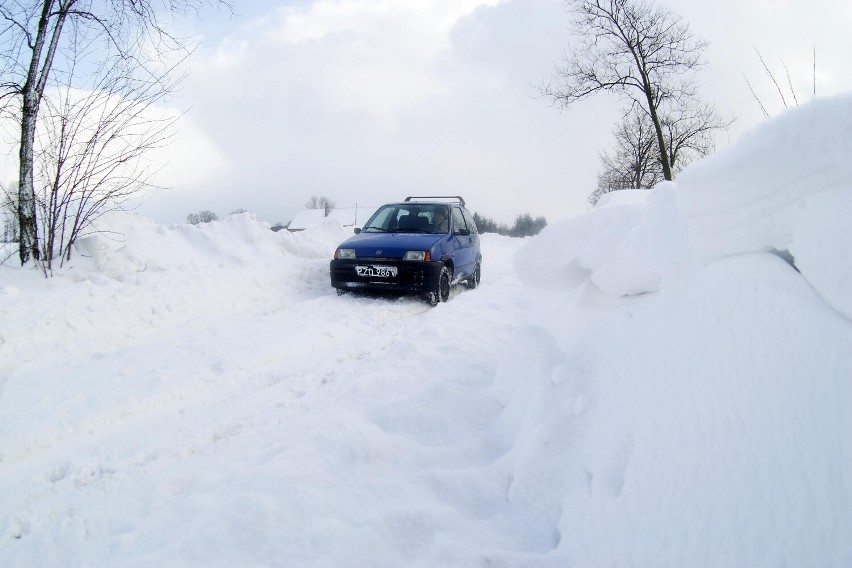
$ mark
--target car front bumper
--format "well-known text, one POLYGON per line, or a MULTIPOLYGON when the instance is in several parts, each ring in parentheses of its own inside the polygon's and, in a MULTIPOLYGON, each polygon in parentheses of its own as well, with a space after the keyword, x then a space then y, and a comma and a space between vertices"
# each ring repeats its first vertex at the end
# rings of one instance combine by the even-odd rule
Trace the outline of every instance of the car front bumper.
POLYGON ((444 263, 438 262, 406 261, 390 259, 335 259, 330 262, 330 277, 332 287, 343 290, 380 290, 404 293, 424 293, 437 291, 439 278, 444 263), (398 270, 396 276, 391 277, 359 276, 356 270, 357 266, 394 267, 398 270))

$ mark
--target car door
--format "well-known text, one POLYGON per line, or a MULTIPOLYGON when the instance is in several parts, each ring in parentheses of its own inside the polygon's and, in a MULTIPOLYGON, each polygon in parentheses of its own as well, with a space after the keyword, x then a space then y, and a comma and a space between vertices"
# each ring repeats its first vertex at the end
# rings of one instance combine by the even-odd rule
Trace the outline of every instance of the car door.
POLYGON ((480 239, 477 226, 472 216, 468 210, 462 208, 462 211, 467 227, 470 231, 471 241, 471 254, 473 265, 470 270, 475 270, 475 265, 479 262, 481 258, 480 239))
POLYGON ((475 256, 474 239, 479 237, 467 227, 467 223, 460 207, 456 206, 453 209, 453 238, 455 242, 456 253, 455 254, 455 269, 454 278, 470 274, 473 270, 475 262, 475 256))

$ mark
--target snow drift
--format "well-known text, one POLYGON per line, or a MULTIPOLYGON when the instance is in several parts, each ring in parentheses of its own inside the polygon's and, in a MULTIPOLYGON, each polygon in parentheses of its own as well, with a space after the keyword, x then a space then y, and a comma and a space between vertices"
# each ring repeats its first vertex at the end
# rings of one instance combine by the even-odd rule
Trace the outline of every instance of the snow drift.
MULTIPOLYGON (((648 193, 645 201, 615 195, 585 215, 548 229, 518 257, 529 284, 561 282, 568 296, 560 307, 549 306, 539 318, 535 344, 551 343, 547 356, 552 381, 529 376, 526 386, 503 380, 539 403, 528 408, 519 428, 537 430, 539 452, 524 447, 525 463, 551 463, 559 473, 547 494, 561 493, 558 549, 578 565, 697 566, 840 566, 852 563, 852 544, 841 536, 852 530, 852 446, 847 439, 852 425, 848 410, 852 397, 852 310, 852 252, 852 161, 852 98, 843 97, 796 109, 752 132, 737 144, 687 169, 676 184, 663 184, 648 193), (552 273, 547 265, 559 259, 552 273)), ((540 485, 538 475, 527 480, 522 469, 513 482, 540 485)))
POLYGON ((432 309, 416 298, 337 297, 328 285, 328 259, 349 232, 333 221, 299 234, 274 233, 247 214, 202 226, 162 226, 133 216, 113 218, 110 232, 81 241, 71 266, 46 281, 36 271, 0 265, 0 558, 10 566, 588 566, 852 566, 852 419, 852 261, 848 220, 852 214, 852 98, 840 96, 790 111, 652 191, 609 195, 594 209, 524 240, 484 235, 483 285, 475 290, 455 289, 451 301, 432 309))

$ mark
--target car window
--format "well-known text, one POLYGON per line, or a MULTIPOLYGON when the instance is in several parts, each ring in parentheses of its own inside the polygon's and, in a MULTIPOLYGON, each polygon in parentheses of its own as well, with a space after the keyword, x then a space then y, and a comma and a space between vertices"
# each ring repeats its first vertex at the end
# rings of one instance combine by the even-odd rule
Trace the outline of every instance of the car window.
POLYGON ((429 232, 437 234, 443 234, 449 232, 449 223, 447 207, 442 205, 430 207, 427 211, 427 213, 429 220, 429 232))
POLYGON ((454 234, 460 234, 461 230, 466 229, 466 223, 460 209, 454 206, 453 211, 454 234))
POLYGON ((468 211, 463 209, 462 212, 468 227, 471 231, 471 233, 478 233, 478 229, 473 218, 468 211))
POLYGON ((443 205, 419 204, 397 204, 384 206, 377 210, 362 228, 362 232, 399 232, 442 233, 448 232, 448 222, 446 221, 447 207, 443 205))
POLYGON ((373 215, 364 225, 362 229, 363 232, 385 231, 389 229, 391 218, 395 221, 396 216, 395 214, 396 208, 392 206, 384 206, 378 210, 373 215))

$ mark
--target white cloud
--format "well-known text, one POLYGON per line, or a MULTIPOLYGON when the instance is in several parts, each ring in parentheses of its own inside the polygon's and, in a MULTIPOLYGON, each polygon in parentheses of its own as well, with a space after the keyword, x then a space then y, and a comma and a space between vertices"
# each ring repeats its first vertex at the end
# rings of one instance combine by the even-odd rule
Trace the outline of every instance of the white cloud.
MULTIPOLYGON (((327 195, 341 205, 382 202, 420 191, 463 194, 475 211, 509 222, 522 211, 557 218, 586 208, 586 196, 595 188, 600 152, 609 146, 619 102, 602 95, 561 113, 536 97, 536 86, 549 77, 569 46, 569 18, 564 0, 307 0, 281 5, 271 0, 246 0, 243 7, 252 17, 215 28, 195 53, 183 100, 196 131, 186 130, 172 151, 186 167, 174 161, 163 184, 179 187, 180 209, 148 211, 164 221, 182 219, 189 210, 211 208, 222 214, 241 206, 257 212, 265 220, 286 222, 310 195, 327 195)), ((702 92, 726 115, 740 117, 729 137, 763 119, 742 77, 753 77, 763 97, 774 96, 749 48, 754 42, 774 64, 782 57, 789 67, 798 92, 806 91, 812 44, 817 43, 818 94, 850 88, 842 57, 852 49, 841 24, 845 9, 820 6, 821 13, 837 14, 829 21, 805 13, 809 8, 793 3, 770 9, 760 0, 723 0, 711 7, 688 0, 673 0, 673 6, 711 46, 707 53, 709 64, 701 74, 702 92)))
MULTIPOLYGON (((573 152, 565 150, 567 131, 557 133, 558 142, 532 133, 543 122, 558 124, 561 115, 534 98, 534 85, 552 65, 547 53, 557 50, 563 22, 539 14, 550 10, 547 0, 528 0, 523 3, 492 0, 318 1, 299 6, 282 8, 249 21, 215 46, 202 45, 193 60, 186 98, 192 101, 192 121, 204 128, 211 143, 235 165, 234 173, 220 175, 216 185, 241 188, 220 210, 241 207, 269 210, 299 207, 311 194, 327 194, 339 203, 380 202, 418 191, 484 194, 475 210, 505 218, 529 209, 543 214, 547 199, 532 197, 538 192, 563 194, 573 152), (518 15, 538 18, 548 32, 517 25, 518 15), (564 178, 548 184, 544 171, 564 170, 564 178), (521 193, 530 199, 526 204, 516 202, 521 193), (273 205, 257 207, 266 200, 273 205), (504 205, 487 210, 499 201, 504 205)), ((210 202, 216 194, 209 184, 198 182, 199 207, 218 207, 210 202)), ((200 169, 188 167, 180 182, 164 185, 192 185, 189 178, 200 169)), ((594 160, 597 151, 587 147, 579 159, 594 160)), ((586 192, 580 188, 575 203, 584 206, 586 192)), ((181 145, 201 143, 196 140, 181 140, 181 145)), ((273 217, 286 220, 287 210, 273 217)), ((608 125, 600 134, 608 136, 608 125)))
POLYGON ((379 120, 387 127, 394 127, 396 113, 431 97, 451 95, 453 85, 447 81, 444 54, 452 49, 450 34, 459 21, 473 13, 478 8, 497 5, 498 0, 439 1, 415 0, 320 0, 304 7, 285 7, 244 27, 244 35, 237 41, 230 41, 215 53, 211 62, 222 72, 232 74, 251 68, 255 77, 271 73, 280 73, 279 77, 265 78, 271 87, 284 84, 287 93, 292 85, 309 90, 332 112, 364 112, 379 120))
POLYGON ((496 6, 502 0, 319 0, 304 8, 287 7, 280 10, 277 15, 283 15, 284 24, 277 35, 284 42, 295 43, 324 40, 330 36, 346 34, 379 39, 375 46, 379 48, 394 48, 409 54, 420 52, 428 56, 438 49, 448 49, 450 45, 448 35, 456 24, 479 8, 496 6))
MULTIPOLYGON (((204 129, 193 120, 191 115, 184 114, 177 119, 175 129, 180 132, 181 142, 158 149, 149 157, 152 161, 161 163, 161 175, 168 179, 170 186, 180 189, 189 185, 212 184, 216 180, 233 173, 236 167, 227 154, 223 153, 205 133, 204 129)), ((177 112, 175 109, 162 109, 163 116, 175 116, 177 112)))

